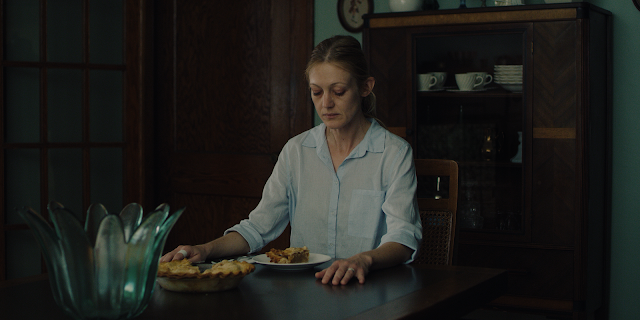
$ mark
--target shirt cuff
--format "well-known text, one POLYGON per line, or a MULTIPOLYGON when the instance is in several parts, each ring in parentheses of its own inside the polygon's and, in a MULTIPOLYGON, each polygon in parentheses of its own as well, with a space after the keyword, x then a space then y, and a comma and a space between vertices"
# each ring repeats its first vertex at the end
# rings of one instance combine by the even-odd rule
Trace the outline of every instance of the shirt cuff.
POLYGON ((265 244, 264 244, 262 236, 257 232, 243 225, 243 223, 247 222, 243 221, 228 229, 224 232, 224 236, 230 232, 236 232, 240 234, 247 242, 249 244, 250 250, 249 255, 259 251, 263 248, 265 244))

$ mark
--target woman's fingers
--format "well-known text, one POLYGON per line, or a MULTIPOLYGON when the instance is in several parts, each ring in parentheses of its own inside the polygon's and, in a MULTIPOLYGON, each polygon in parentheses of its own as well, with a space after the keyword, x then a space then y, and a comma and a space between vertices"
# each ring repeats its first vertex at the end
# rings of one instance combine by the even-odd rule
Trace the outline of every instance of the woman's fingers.
MULTIPOLYGON (((341 280, 340 279, 339 283, 344 285, 348 283, 356 274, 356 269, 352 268, 353 267, 348 267, 344 273, 341 280)), ((334 285, 335 283, 335 278, 334 280, 334 285)))
POLYGON ((324 285, 330 283, 334 285, 345 285, 354 277, 358 279, 359 283, 364 283, 365 274, 363 269, 354 264, 344 260, 334 262, 330 267, 329 267, 315 274, 315 278, 322 279, 321 281, 324 285))
POLYGON ((191 250, 190 246, 180 246, 175 249, 161 257, 160 262, 167 262, 175 260, 181 260, 189 257, 192 254, 187 250, 191 250))

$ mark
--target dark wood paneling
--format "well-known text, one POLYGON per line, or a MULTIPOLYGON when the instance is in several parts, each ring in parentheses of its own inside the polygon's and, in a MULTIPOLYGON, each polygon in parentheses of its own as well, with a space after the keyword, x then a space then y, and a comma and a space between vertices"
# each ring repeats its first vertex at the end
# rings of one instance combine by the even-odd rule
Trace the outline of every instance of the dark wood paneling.
MULTIPOLYGON (((411 75, 407 73, 407 57, 406 52, 408 47, 407 40, 402 30, 394 29, 376 29, 370 31, 368 47, 368 52, 370 64, 370 72, 376 80, 375 88, 378 117, 389 127, 407 126, 407 102, 410 97, 411 87, 407 85, 407 81, 411 75)), ((413 126, 408 126, 410 131, 413 126)), ((412 133, 408 132, 408 136, 412 133)))
POLYGON ((273 163, 270 156, 266 155, 238 154, 209 154, 187 153, 177 153, 173 155, 170 174, 173 192, 183 193, 206 194, 260 198, 264 183, 268 178, 273 168, 273 163))
POLYGON ((577 178, 575 167, 575 140, 565 139, 534 139, 532 149, 533 182, 532 191, 532 198, 540 201, 532 201, 531 208, 532 242, 537 243, 573 246, 575 239, 575 215, 577 210, 575 201, 577 192, 575 182, 577 178))
POLYGON ((170 199, 173 210, 186 206, 186 209, 171 231, 172 235, 179 235, 179 237, 174 236, 167 239, 167 248, 170 249, 182 244, 195 244, 204 243, 221 236, 226 229, 234 225, 238 222, 237 217, 227 214, 235 211, 244 212, 248 212, 254 208, 258 203, 258 199, 254 198, 248 198, 215 196, 198 194, 174 193, 170 199))
POLYGON ((533 115, 533 128, 576 128, 576 112, 578 80, 576 36, 577 37, 576 23, 571 21, 563 21, 555 22, 535 23, 534 28, 534 51, 536 67, 532 69, 533 73, 533 98, 534 102, 533 115))
POLYGON ((270 137, 269 127, 271 50, 272 42, 270 31, 272 27, 270 17, 271 3, 267 1, 178 1, 176 17, 176 82, 175 129, 176 139, 174 147, 178 151, 195 151, 268 153, 270 137))
POLYGON ((534 27, 534 47, 536 68, 533 68, 533 98, 532 119, 534 130, 532 149, 532 168, 533 174, 532 199, 545 199, 545 201, 532 201, 532 241, 538 243, 573 246, 575 240, 576 202, 577 192, 575 183, 578 176, 576 165, 579 162, 575 131, 578 120, 578 93, 579 77, 577 63, 578 51, 576 39, 577 35, 576 23, 569 21, 536 23, 534 27), (541 135, 545 132, 564 132, 564 135, 541 135))
POLYGON ((152 4, 146 1, 129 1, 124 3, 125 31, 124 57, 126 66, 125 78, 123 116, 125 141, 127 146, 123 151, 123 166, 124 204, 135 202, 143 204, 143 208, 152 208, 153 186, 152 170, 153 162, 153 123, 148 120, 153 118, 152 94, 152 72, 153 68, 152 49, 152 35, 151 12, 152 4))
MULTIPOLYGON (((156 103, 157 109, 156 124, 157 140, 155 153, 158 164, 156 168, 157 183, 156 198, 159 202, 169 202, 172 207, 187 206, 187 209, 170 234, 166 248, 171 249, 179 244, 198 244, 219 237, 225 229, 245 218, 258 203, 264 184, 270 175, 278 153, 289 138, 312 127, 312 108, 304 76, 304 70, 313 45, 313 2, 288 0, 227 2, 200 0, 176 0, 156 3, 156 103)), ((286 231, 278 245, 283 246, 289 244, 286 231)))

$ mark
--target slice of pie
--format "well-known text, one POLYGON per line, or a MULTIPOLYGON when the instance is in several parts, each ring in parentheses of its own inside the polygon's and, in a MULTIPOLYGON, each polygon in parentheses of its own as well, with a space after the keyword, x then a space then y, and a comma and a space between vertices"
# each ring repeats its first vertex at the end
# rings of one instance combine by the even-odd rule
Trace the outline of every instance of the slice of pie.
POLYGON ((268 252, 267 251, 266 256, 270 258, 270 262, 275 263, 283 264, 294 263, 305 263, 309 261, 309 251, 305 245, 304 247, 298 248, 292 247, 281 250, 273 248, 268 252))

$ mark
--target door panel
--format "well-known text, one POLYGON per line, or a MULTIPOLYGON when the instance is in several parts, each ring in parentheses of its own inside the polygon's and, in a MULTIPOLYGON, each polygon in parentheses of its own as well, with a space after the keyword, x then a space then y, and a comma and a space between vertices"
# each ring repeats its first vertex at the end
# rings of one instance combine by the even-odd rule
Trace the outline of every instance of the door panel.
MULTIPOLYGON (((310 128, 313 120, 313 111, 303 73, 313 45, 313 2, 289 0, 225 2, 200 0, 196 1, 156 2, 156 48, 155 99, 157 108, 156 123, 155 173, 156 203, 167 202, 175 209, 186 205, 186 210, 171 232, 165 248, 169 250, 180 244, 196 244, 206 242, 222 235, 223 231, 246 217, 259 201, 264 184, 271 174, 276 156, 289 138, 310 128)), ((288 233, 269 246, 283 247, 288 245, 288 233)))

